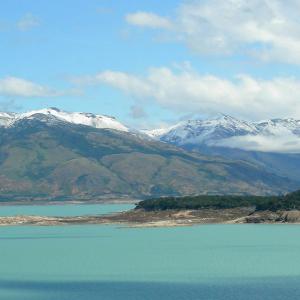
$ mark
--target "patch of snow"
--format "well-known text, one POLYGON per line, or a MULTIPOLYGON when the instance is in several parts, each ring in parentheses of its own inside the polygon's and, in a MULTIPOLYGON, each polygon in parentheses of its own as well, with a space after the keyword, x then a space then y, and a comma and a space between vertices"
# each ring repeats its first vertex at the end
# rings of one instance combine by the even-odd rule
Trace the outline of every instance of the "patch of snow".
POLYGON ((13 113, 0 112, 0 126, 4 126, 5 127, 9 126, 14 122, 15 118, 15 114, 13 113))
POLYGON ((128 127, 127 127, 118 121, 113 117, 108 116, 104 115, 99 115, 90 113, 76 112, 67 112, 60 110, 56 108, 45 108, 47 109, 36 110, 18 114, 0 113, 0 126, 11 126, 17 121, 25 119, 33 119, 42 117, 46 117, 50 120, 51 118, 69 123, 75 124, 79 124, 89 126, 96 128, 103 128, 111 129, 128 132, 129 131, 128 127))

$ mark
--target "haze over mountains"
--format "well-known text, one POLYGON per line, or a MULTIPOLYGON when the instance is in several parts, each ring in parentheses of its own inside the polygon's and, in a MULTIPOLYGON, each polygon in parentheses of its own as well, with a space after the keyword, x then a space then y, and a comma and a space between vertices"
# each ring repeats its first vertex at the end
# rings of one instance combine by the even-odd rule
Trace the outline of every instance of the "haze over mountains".
MULTIPOLYGON (((122 124, 112 117, 85 113, 69 113, 52 108, 19 114, 11 113, 0 113, 0 188, 2 202, 8 199, 21 200, 54 200, 93 200, 103 197, 143 197, 167 195, 222 194, 266 194, 283 193, 300 187, 299 180, 294 176, 289 176, 265 167, 260 161, 240 160, 241 153, 253 153, 243 150, 235 156, 230 147, 215 145, 220 141, 238 136, 258 135, 262 132, 270 132, 271 125, 279 126, 277 122, 255 125, 226 116, 218 119, 205 121, 186 121, 167 130, 159 130, 141 133, 122 124), (229 149, 230 154, 222 153, 223 149, 229 149)), ((290 123, 281 121, 280 125, 290 129, 294 135, 300 134, 296 128, 297 120, 290 123)))

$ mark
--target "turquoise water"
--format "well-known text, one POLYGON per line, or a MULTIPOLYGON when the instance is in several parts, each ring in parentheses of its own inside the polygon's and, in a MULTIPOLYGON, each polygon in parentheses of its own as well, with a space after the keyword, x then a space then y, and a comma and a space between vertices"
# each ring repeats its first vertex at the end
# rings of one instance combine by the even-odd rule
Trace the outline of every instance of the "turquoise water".
POLYGON ((135 206, 132 204, 70 204, 66 205, 0 205, 0 216, 30 215, 49 216, 67 216, 90 215, 103 214, 122 211, 129 210, 135 206))
POLYGON ((288 299, 300 299, 300 227, 296 225, 206 225, 190 227, 164 228, 119 228, 115 226, 88 226, 35 227, 0 227, 0 299, 17 300, 80 300, 95 299, 133 300, 144 299, 148 300, 211 299, 215 300, 224 299, 261 299, 265 300, 288 299))

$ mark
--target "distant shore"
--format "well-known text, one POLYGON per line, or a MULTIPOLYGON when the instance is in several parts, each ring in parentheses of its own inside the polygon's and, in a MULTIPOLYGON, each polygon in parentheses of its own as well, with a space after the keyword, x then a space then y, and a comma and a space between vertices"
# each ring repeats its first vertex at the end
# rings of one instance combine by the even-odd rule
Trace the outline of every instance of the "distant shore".
POLYGON ((105 204, 135 204, 142 200, 138 199, 134 199, 126 198, 122 199, 118 198, 108 198, 110 199, 89 200, 88 201, 84 200, 79 200, 57 201, 35 201, 37 200, 29 201, 0 201, 0 206, 13 206, 17 205, 23 206, 21 205, 27 206, 31 206, 35 205, 38 206, 59 205, 84 205, 105 204))
POLYGON ((25 216, 20 216, 0 217, 0 226, 18 226, 16 225, 45 226, 78 225, 98 224, 107 225, 114 224, 123 227, 161 227, 188 226, 200 224, 249 224, 253 223, 278 224, 300 223, 300 210, 270 212, 272 211, 261 211, 257 212, 252 209, 248 208, 220 209, 186 210, 147 211, 139 210, 133 210, 105 215, 76 216, 72 217, 25 216))

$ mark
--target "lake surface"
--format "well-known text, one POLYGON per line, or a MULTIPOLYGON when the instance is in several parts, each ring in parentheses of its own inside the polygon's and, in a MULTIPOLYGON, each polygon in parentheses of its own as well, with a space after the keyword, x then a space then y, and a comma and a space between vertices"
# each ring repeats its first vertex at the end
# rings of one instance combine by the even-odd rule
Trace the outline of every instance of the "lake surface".
POLYGON ((0 216, 6 216, 27 215, 50 216, 65 216, 98 215, 116 212, 125 211, 133 208, 136 205, 130 204, 69 204, 63 205, 59 204, 57 205, 0 205, 0 216))
POLYGON ((258 299, 265 300, 300 299, 300 226, 296 225, 204 225, 191 227, 157 228, 118 228, 117 226, 86 225, 82 226, 38 227, 0 227, 0 299, 11 300, 112 300, 137 300, 144 299, 149 300, 210 299, 215 300, 224 299, 258 299))

